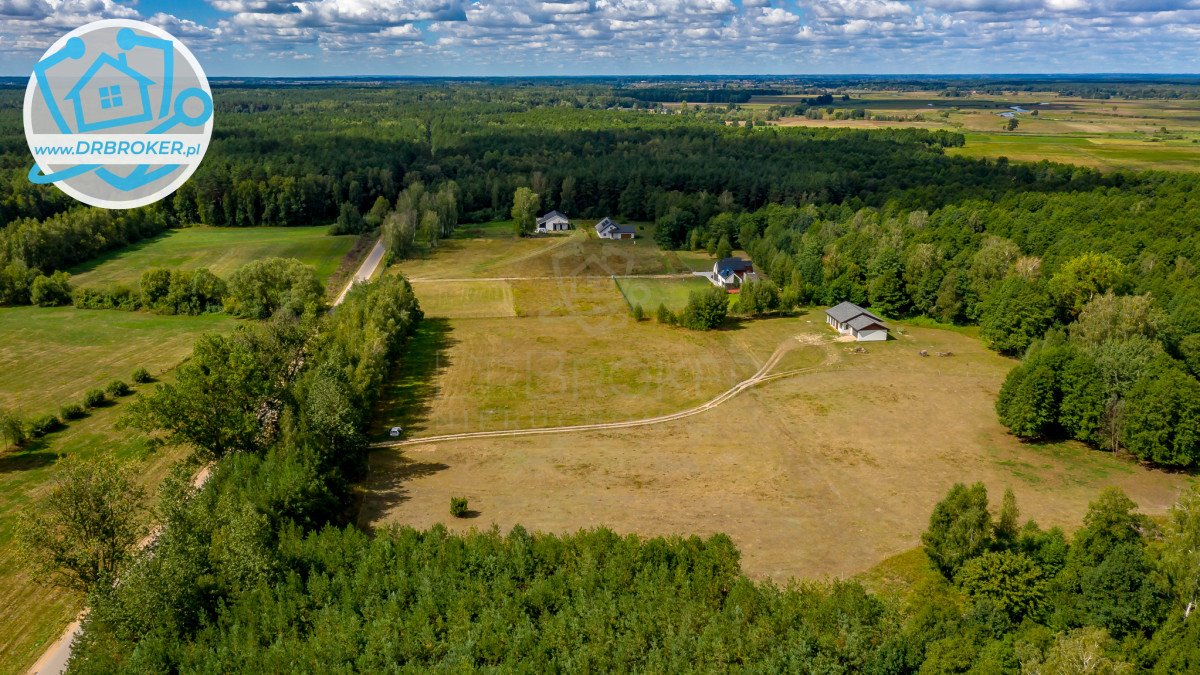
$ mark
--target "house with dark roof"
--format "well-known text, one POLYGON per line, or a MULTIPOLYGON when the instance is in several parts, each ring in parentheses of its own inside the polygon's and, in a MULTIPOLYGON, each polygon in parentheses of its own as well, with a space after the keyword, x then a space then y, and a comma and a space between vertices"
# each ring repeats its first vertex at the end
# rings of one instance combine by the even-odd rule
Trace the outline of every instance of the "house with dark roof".
POLYGON ((606 217, 598 223, 595 227, 598 236, 602 239, 634 239, 636 235, 636 228, 628 225, 620 225, 610 218, 606 217))
POLYGON ((568 218, 557 210, 553 210, 537 219, 535 231, 539 233, 566 231, 571 229, 571 224, 568 218))
POLYGON ((851 336, 857 341, 886 341, 888 337, 888 328, 881 318, 866 310, 850 302, 842 302, 826 311, 827 323, 841 334, 851 336))
POLYGON ((739 288, 746 281, 757 280, 752 261, 736 257, 722 258, 715 262, 711 273, 703 273, 706 278, 716 286, 726 289, 739 288))

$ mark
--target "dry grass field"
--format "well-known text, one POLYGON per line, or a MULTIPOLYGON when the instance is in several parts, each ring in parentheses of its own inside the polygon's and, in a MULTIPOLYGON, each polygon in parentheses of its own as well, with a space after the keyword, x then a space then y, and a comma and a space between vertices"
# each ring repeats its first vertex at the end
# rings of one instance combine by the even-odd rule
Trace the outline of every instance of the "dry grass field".
POLYGON ((967 331, 905 326, 895 339, 854 354, 845 343, 833 343, 818 309, 801 316, 743 322, 727 330, 699 333, 631 320, 611 280, 560 280, 472 283, 479 287, 512 289, 515 316, 497 310, 482 318, 465 317, 450 299, 459 284, 416 283, 418 297, 432 310, 376 417, 379 430, 401 423, 409 437, 633 420, 688 409, 712 398, 755 372, 780 345, 791 346, 771 372, 808 371, 762 384, 716 408, 681 420, 647 427, 417 444, 374 453, 360 518, 364 526, 445 524, 452 528, 524 525, 533 529, 560 532, 601 525, 645 535, 726 532, 740 545, 749 574, 779 579, 860 573, 916 544, 933 505, 954 482, 984 480, 997 498, 1006 486, 1014 488, 1027 517, 1072 528, 1103 485, 1120 485, 1151 514, 1164 512, 1188 478, 1155 472, 1073 443, 1029 445, 1010 437, 995 419, 992 402, 1012 362, 987 350, 967 331), (447 514, 449 496, 467 496, 479 517, 460 521, 447 514), (950 357, 920 357, 919 350, 954 352, 950 357))
MULTIPOLYGON (((836 349, 834 364, 799 376, 767 382, 715 409, 675 422, 641 428, 420 444, 376 452, 361 518, 365 525, 401 523, 424 527, 441 522, 454 529, 521 524, 532 529, 560 532, 600 525, 647 535, 726 532, 739 544, 749 574, 778 579, 855 574, 916 545, 932 506, 955 481, 985 481, 997 499, 1005 487, 1013 487, 1026 516, 1048 525, 1076 526, 1101 486, 1120 485, 1149 513, 1162 513, 1188 478, 1149 470, 1076 444, 1028 445, 1009 436, 994 418, 992 403, 1011 362, 985 350, 974 338, 954 331, 911 327, 898 339, 854 355, 842 344, 798 348, 776 371, 813 365, 813 349, 836 349), (457 521, 446 512, 450 495, 467 496, 479 518, 457 521), (919 349, 955 352, 953 357, 919 357, 919 349)), ((498 322, 453 322, 444 328, 451 343, 438 366, 411 432, 418 436, 466 430, 518 428, 645 417, 711 397, 750 372, 782 340, 795 332, 827 340, 823 324, 812 316, 751 323, 741 329, 700 335, 636 325, 627 319, 557 319, 610 332, 620 320, 639 356, 598 355, 587 330, 552 332, 550 320, 505 332, 498 322), (521 348, 532 339, 547 349, 521 348)))

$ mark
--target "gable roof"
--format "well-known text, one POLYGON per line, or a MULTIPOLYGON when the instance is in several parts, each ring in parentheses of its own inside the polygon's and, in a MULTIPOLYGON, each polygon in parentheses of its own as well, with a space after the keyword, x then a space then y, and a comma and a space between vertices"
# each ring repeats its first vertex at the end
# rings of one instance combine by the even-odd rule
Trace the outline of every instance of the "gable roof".
POLYGON ((557 218, 564 220, 570 220, 565 215, 555 210, 554 210, 536 219, 539 225, 557 218))
POLYGON ((826 314, 839 323, 846 323, 861 315, 873 319, 874 321, 882 323, 881 318, 852 303, 845 301, 827 310, 826 314))
POLYGON ((853 318, 848 322, 848 326, 852 329, 858 331, 873 327, 886 330, 888 328, 882 322, 866 314, 862 314, 853 318))
POLYGON ((750 270, 753 268, 752 262, 738 257, 721 258, 716 264, 716 269, 723 271, 728 270, 734 272, 740 272, 750 270))

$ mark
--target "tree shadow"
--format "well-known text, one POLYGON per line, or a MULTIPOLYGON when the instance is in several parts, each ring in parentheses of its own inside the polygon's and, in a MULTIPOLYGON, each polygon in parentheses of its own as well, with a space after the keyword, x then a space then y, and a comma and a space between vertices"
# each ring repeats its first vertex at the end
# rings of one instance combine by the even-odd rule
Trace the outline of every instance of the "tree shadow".
POLYGON ((376 433, 372 434, 376 440, 388 440, 391 427, 401 426, 406 437, 425 430, 433 399, 438 395, 440 375, 452 364, 447 354, 457 342, 451 335, 452 329, 448 320, 443 318, 426 318, 420 322, 414 335, 410 338, 405 355, 381 391, 375 414, 376 433))
POLYGON ((17 452, 7 452, 0 455, 0 474, 31 470, 44 467, 56 463, 59 454, 53 452, 42 450, 43 444, 38 444, 32 447, 23 449, 17 452))
POLYGON ((409 500, 411 496, 406 486, 409 481, 432 475, 451 467, 443 463, 416 461, 406 456, 398 449, 377 450, 372 454, 369 476, 363 486, 365 493, 359 509, 358 523, 365 529, 370 529, 370 524, 376 521, 390 509, 409 500))

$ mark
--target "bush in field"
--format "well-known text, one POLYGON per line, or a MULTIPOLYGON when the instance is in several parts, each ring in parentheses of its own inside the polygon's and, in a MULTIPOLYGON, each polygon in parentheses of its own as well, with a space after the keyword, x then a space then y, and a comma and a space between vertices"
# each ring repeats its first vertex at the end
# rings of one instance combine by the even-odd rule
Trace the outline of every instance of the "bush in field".
POLYGON ((5 448, 19 446, 26 440, 26 430, 25 425, 19 417, 8 411, 0 410, 0 446, 5 448))
POLYGON ((728 295, 723 288, 712 287, 703 290, 692 292, 680 318, 680 323, 687 328, 694 330, 710 330, 718 327, 723 324, 727 317, 729 305, 728 295))
POLYGON ((457 518, 461 518, 466 516, 469 510, 467 497, 452 497, 450 501, 450 511, 451 515, 457 518))
POLYGON ((60 412, 61 418, 66 421, 81 419, 86 415, 84 408, 78 404, 67 404, 61 407, 60 412))
POLYGON ((104 390, 97 388, 86 391, 83 400, 83 406, 86 408, 96 408, 104 405, 107 401, 107 396, 104 390))
POLYGON ((58 271, 49 276, 39 276, 34 279, 31 286, 31 300, 34 305, 46 307, 67 305, 72 302, 71 286, 69 281, 70 275, 62 271, 58 271))
POLYGON ((128 384, 119 380, 113 380, 106 386, 105 391, 114 398, 119 398, 129 395, 132 391, 128 384))
POLYGON ((634 320, 640 322, 645 319, 645 312, 640 304, 634 304, 631 308, 631 315, 634 320))
POLYGON ((656 319, 660 324, 675 325, 678 321, 677 317, 667 308, 665 304, 660 304, 656 311, 656 319))
POLYGON ((40 438, 57 430, 62 427, 62 423, 59 418, 51 414, 45 414, 31 420, 28 425, 29 435, 35 438, 40 438))
POLYGON ((132 374, 131 379, 138 384, 143 384, 152 382, 153 378, 149 371, 143 367, 139 367, 132 374))

